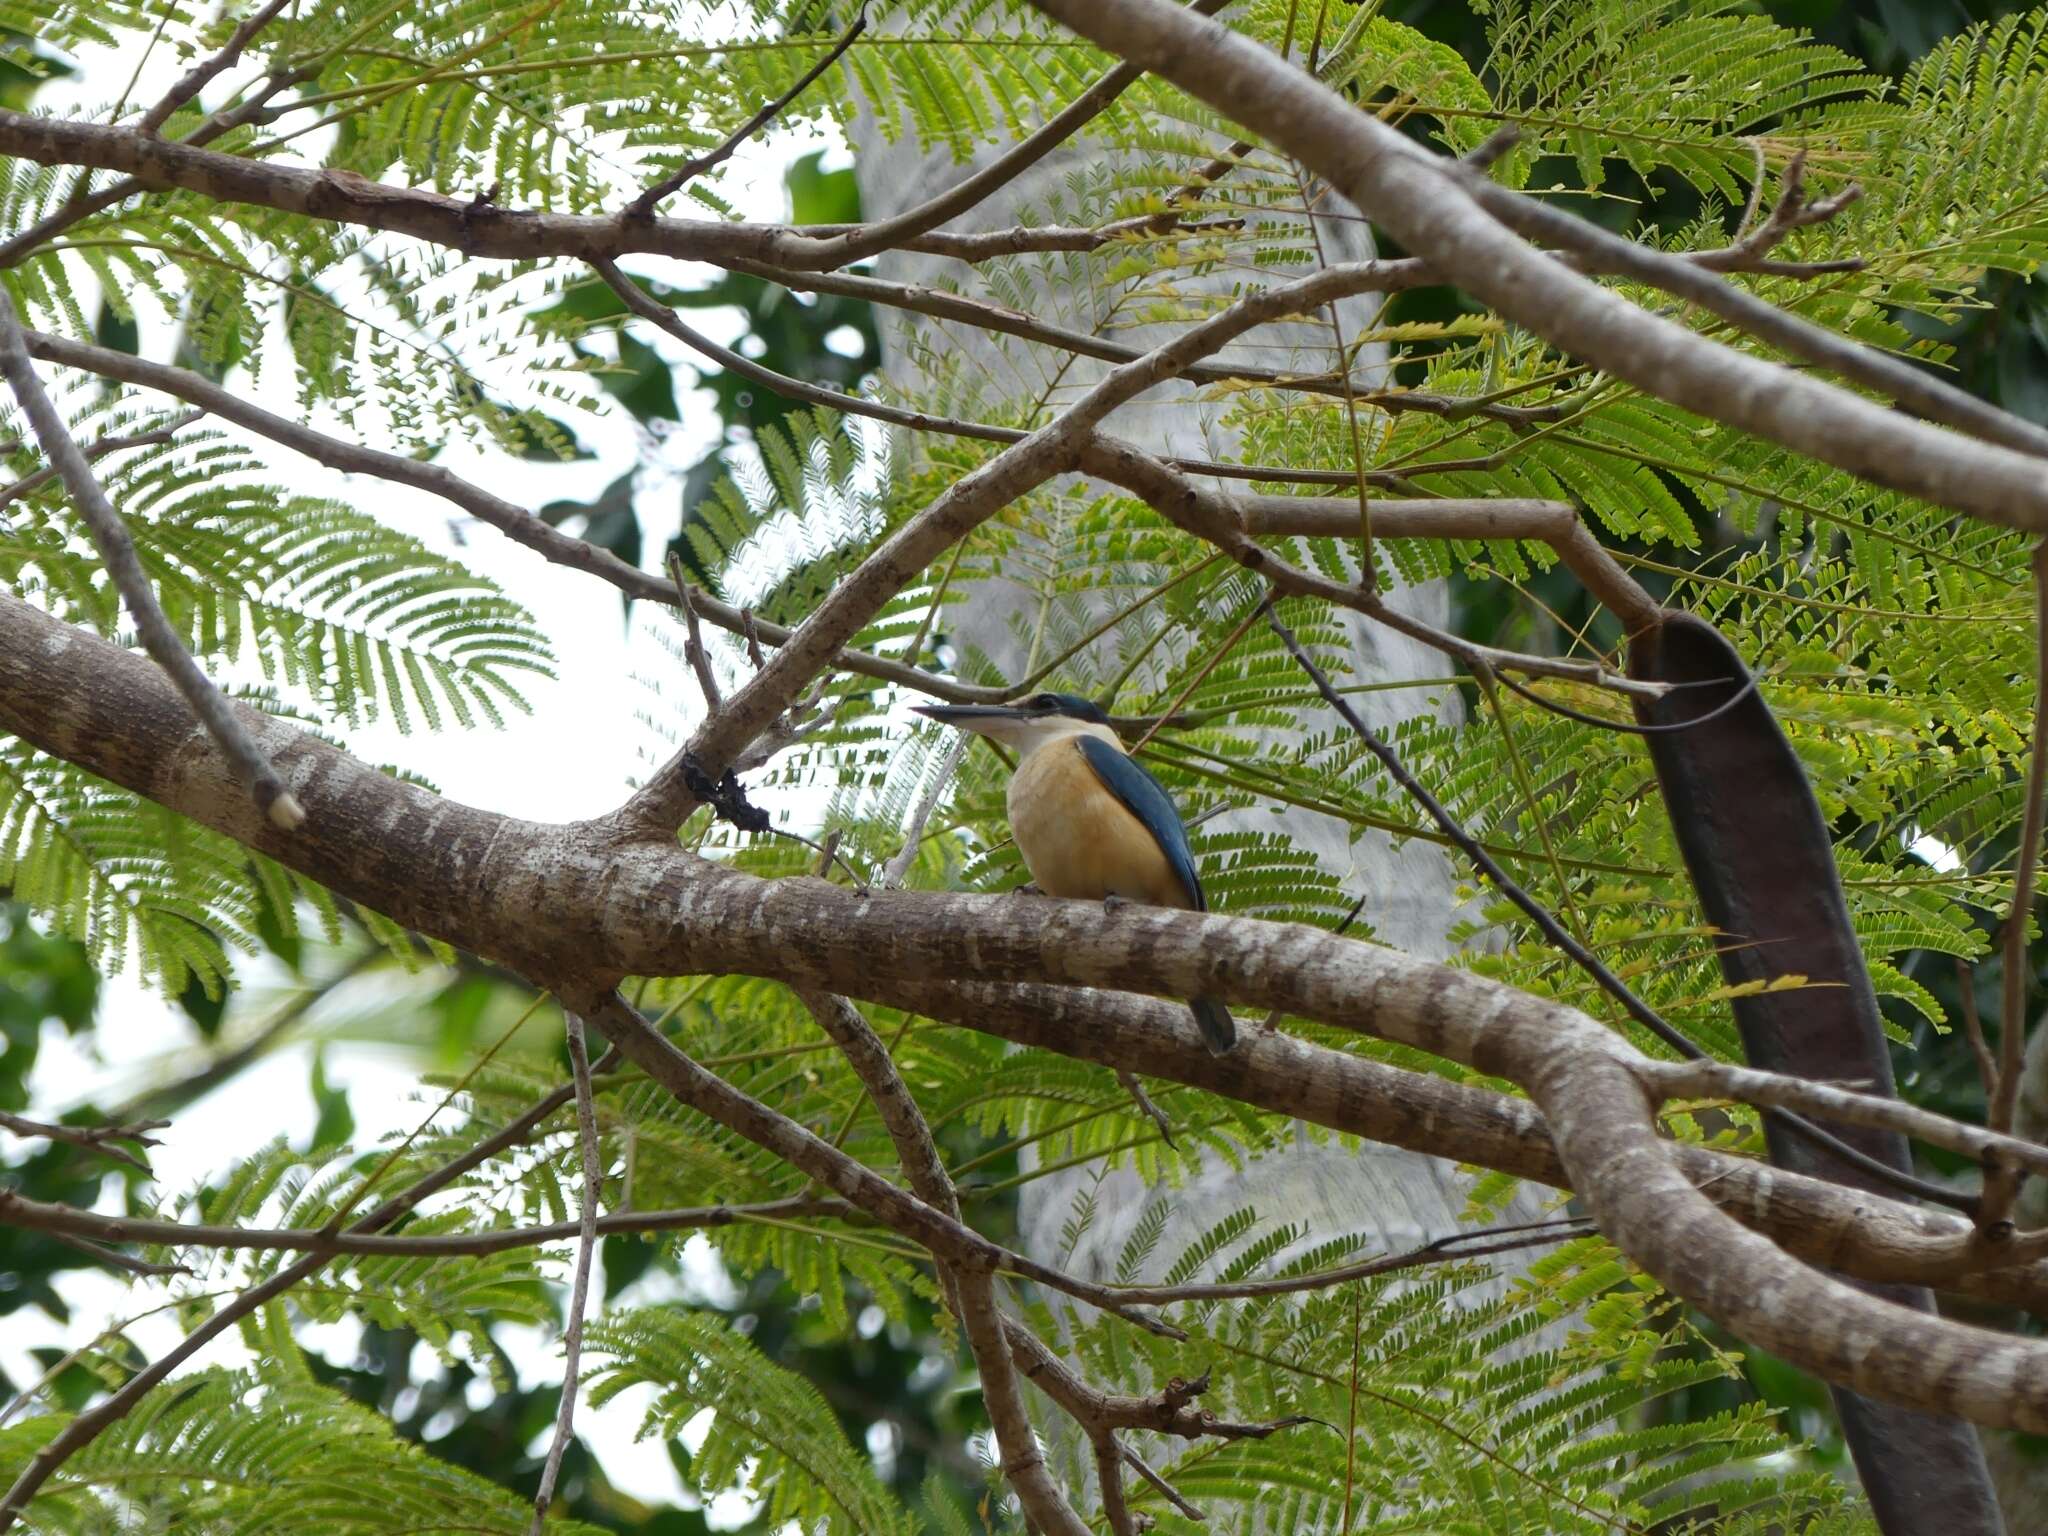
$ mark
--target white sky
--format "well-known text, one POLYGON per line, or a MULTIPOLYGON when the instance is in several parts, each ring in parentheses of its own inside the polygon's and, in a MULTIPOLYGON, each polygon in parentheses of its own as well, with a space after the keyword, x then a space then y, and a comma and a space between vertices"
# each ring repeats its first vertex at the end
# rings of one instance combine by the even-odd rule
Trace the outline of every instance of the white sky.
MULTIPOLYGON (((402 736, 389 725, 341 733, 359 756, 421 772, 454 799, 507 814, 554 822, 598 814, 618 804, 656 742, 636 716, 656 701, 634 674, 668 677, 675 667, 645 626, 669 621, 642 612, 629 633, 616 591, 592 578, 557 569, 422 492, 339 475, 251 441, 291 491, 347 499, 464 561, 533 611, 554 645, 557 678, 521 681, 533 712, 509 716, 505 730, 402 736)), ((402 1001, 404 983, 375 977, 346 989, 294 1031, 294 1039, 179 1116, 151 1157, 159 1192, 189 1190, 280 1135, 302 1144, 316 1118, 308 1083, 312 1055, 323 1035, 363 1008, 402 1001)), ((453 444, 437 462, 522 506, 593 498, 627 467, 643 464, 636 500, 649 559, 659 556, 679 517, 679 472, 715 442, 720 427, 708 392, 691 391, 687 369, 675 376, 684 423, 658 445, 648 444, 625 413, 573 422, 595 460, 566 464, 522 462, 453 444)), ((188 1019, 129 975, 109 982, 91 1054, 49 1029, 32 1083, 32 1112, 50 1117, 82 1101, 112 1102, 141 1081, 174 1075, 175 1058, 197 1056, 198 1035, 188 1019)), ((395 1047, 339 1039, 326 1045, 328 1083, 348 1088, 360 1146, 412 1128, 431 1105, 416 1097, 420 1061, 395 1047)), ((109 1277, 78 1274, 59 1283, 74 1319, 62 1325, 31 1309, 13 1313, 0 1340, 0 1366, 19 1384, 38 1375, 28 1351, 43 1346, 72 1347, 148 1303, 145 1294, 109 1277)), ((649 1394, 633 1392, 578 1418, 578 1428, 624 1491, 658 1505, 684 1497, 665 1448, 657 1441, 632 1445, 649 1394)), ((723 175, 719 191, 748 218, 787 218, 782 172, 792 158, 837 143, 783 134, 743 149, 723 175)), ((134 66, 133 55, 81 57, 81 76, 46 87, 36 104, 54 111, 91 111, 134 66)), ((276 997, 281 974, 255 966, 231 1008, 223 1039, 253 1030, 276 997)), ((509 1330, 505 1341, 524 1384, 560 1377, 558 1341, 524 1330, 509 1330)), ((635 271, 684 287, 709 279, 711 269, 649 258, 634 261, 635 271)), ((131 1330, 144 1349, 160 1352, 181 1336, 168 1320, 152 1320, 131 1330)), ((177 71, 167 56, 145 66, 136 94, 151 100, 177 71)), ((723 342, 739 333, 738 314, 693 314, 691 322, 723 342)), ((308 1336, 336 1359, 348 1359, 354 1335, 345 1325, 308 1336)), ((751 1515, 748 1500, 732 1494, 713 1504, 714 1524, 739 1524, 751 1515)), ((709 1290, 722 1283, 714 1258, 700 1248, 689 1281, 709 1290)), ((144 354, 164 358, 171 330, 144 318, 144 354)), ((689 355, 666 337, 638 327, 635 332, 675 363, 689 355)), ((223 1339, 195 1367, 242 1359, 240 1344, 223 1339)), ((693 697, 687 685, 668 690, 671 703, 693 697)), ((636 1287, 628 1302, 660 1300, 636 1287)))

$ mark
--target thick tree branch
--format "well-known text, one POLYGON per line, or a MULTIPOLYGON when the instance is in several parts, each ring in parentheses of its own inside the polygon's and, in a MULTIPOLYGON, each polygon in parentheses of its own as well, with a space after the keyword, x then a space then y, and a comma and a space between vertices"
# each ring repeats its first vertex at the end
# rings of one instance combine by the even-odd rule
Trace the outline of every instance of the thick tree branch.
MULTIPOLYGON (((1425 253, 1441 276, 1554 345, 1658 397, 1884 486, 2000 524, 2048 532, 2048 480, 2035 454, 2048 449, 2048 433, 1983 407, 1915 392, 1914 409, 1968 414, 1987 440, 1972 441, 1867 402, 1843 389, 1722 346, 1643 309, 1526 244, 1497 220, 1512 215, 1525 227, 1597 251, 1600 262, 1653 265, 1663 286, 1703 304, 1738 291, 1694 264, 1668 258, 1517 195, 1424 150, 1259 45, 1218 23, 1188 16, 1161 0, 1035 0, 1039 8, 1086 38, 1162 75, 1303 162, 1411 250, 1425 253)), ((1805 325, 1772 308, 1769 314, 1789 324, 1805 325)))
MULTIPOLYGON (((1034 983, 1218 997, 1378 1034, 1524 1085, 1544 1110, 1568 1181, 1591 1201, 1605 1232, 1689 1301, 1799 1365, 1871 1393, 1992 1423, 2048 1427, 2048 1348, 1894 1308, 1821 1277, 1728 1219, 1695 1189, 1680 1152, 1656 1136, 1637 1054, 1585 1016, 1463 972, 1299 926, 1089 903, 881 891, 859 894, 809 878, 764 881, 699 860, 669 844, 617 838, 606 826, 540 827, 449 805, 247 711, 281 768, 321 815, 319 835, 283 837, 238 797, 222 798, 226 766, 181 726, 176 695, 145 662, 8 599, 0 600, 0 726, 172 806, 418 928, 539 977, 582 976, 596 963, 622 974, 748 973, 885 1000, 906 982, 1034 983)), ((867 1198, 968 1262, 985 1262, 984 1241, 951 1227, 928 1206, 860 1169, 842 1170, 758 1115, 760 1109, 633 1020, 634 1059, 679 1096, 713 1105, 834 1179, 859 1182, 867 1198)))
MULTIPOLYGON (((548 826, 477 812, 375 771, 282 723, 245 713, 299 789, 323 807, 323 820, 286 839, 256 815, 219 759, 192 747, 181 700, 148 661, 0 595, 0 727, 183 813, 421 931, 527 974, 576 974, 601 961, 621 975, 720 969, 721 924, 731 926, 733 964, 771 975, 813 966, 807 980, 1024 1043, 1194 1086, 1373 1139, 1572 1188, 1540 1113, 1528 1103, 1311 1047, 1282 1034, 1251 1030, 1228 1057, 1208 1057, 1179 1006, 1136 996, 978 974, 971 958, 984 935, 1000 939, 990 957, 1057 941, 1042 928, 1070 904, 1013 898, 878 892, 862 897, 813 881, 755 881, 660 844, 616 843, 604 825, 548 826), (878 919, 885 941, 870 954, 848 929, 849 946, 821 947, 849 918, 878 919), (931 958, 945 947, 961 979, 949 982, 931 958), (672 923, 697 943, 671 944, 672 923)), ((1987 1263, 1964 1221, 1679 1144, 1670 1151, 1693 1184, 1809 1261, 1869 1279, 1952 1286, 2041 1311, 2048 1296, 2048 1267, 2037 1265, 1956 1281, 1987 1263)), ((1111 961, 1106 984, 1173 992, 1173 984, 1111 961)), ((1152 913, 1147 922, 1200 928, 1202 920, 1152 913)), ((1097 914, 1098 926, 1126 924, 1136 914, 1097 914)))
MULTIPOLYGON (((941 1272, 952 1308, 960 1319, 981 1374, 984 1400, 997 1436, 1001 1463, 1034 1527, 1081 1536, 1088 1530, 1049 1474, 1025 1407, 1012 1354, 1016 1334, 1035 1335, 1003 1316, 989 1269, 942 1263, 941 1272)), ((923 1115, 879 1036, 843 996, 802 988, 798 996, 823 1030, 840 1048, 878 1112, 913 1190, 922 1200, 956 1221, 961 1218, 957 1195, 923 1115)))

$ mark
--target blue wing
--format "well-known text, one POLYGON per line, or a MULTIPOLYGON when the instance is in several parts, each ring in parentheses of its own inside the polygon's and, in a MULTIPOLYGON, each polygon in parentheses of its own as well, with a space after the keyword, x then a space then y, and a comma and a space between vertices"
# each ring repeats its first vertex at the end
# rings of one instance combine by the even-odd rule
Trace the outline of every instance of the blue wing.
POLYGON ((1188 839, 1175 805, 1165 790, 1141 765, 1109 743, 1085 733, 1077 738, 1083 757, 1107 789, 1146 827, 1162 850, 1184 888, 1194 910, 1206 912, 1206 900, 1197 875, 1188 839))

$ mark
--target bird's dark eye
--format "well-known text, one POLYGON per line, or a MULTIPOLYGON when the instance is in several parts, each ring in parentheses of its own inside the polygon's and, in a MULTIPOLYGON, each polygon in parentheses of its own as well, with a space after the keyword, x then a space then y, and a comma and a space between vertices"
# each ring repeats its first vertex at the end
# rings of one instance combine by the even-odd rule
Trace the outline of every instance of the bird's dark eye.
POLYGON ((1034 708, 1049 710, 1059 708, 1059 700, 1054 694, 1044 693, 1035 697, 1032 702, 1034 708))

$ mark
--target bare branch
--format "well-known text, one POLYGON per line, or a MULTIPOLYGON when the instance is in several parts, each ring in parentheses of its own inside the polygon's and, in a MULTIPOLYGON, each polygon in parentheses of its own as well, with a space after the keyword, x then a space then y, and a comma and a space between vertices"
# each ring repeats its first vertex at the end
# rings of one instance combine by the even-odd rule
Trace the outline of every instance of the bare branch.
POLYGON ((1991 1130, 1976 1128, 1894 1098, 1855 1091, 1850 1087, 1698 1059, 1684 1064, 1659 1063, 1646 1073, 1646 1082, 1659 1096, 1699 1098, 1723 1096, 1754 1105, 1799 1110, 1839 1123, 1894 1131, 1991 1167, 2001 1165, 2048 1176, 2048 1146, 1991 1130))
POLYGON ((722 694, 707 651, 704 646, 696 606, 679 556, 672 553, 669 559, 669 570, 677 602, 685 618, 686 628, 685 655, 696 676, 704 698, 707 715, 715 714, 722 705, 722 694))
MULTIPOLYGON (((425 491, 445 500, 555 564, 596 576, 627 596, 670 606, 679 600, 673 584, 587 542, 569 536, 519 506, 467 482, 442 467, 335 438, 265 410, 191 371, 145 361, 121 352, 32 331, 25 334, 32 356, 183 399, 222 419, 340 472, 363 474, 425 491)), ((841 650, 832 657, 833 665, 954 702, 996 702, 1006 696, 1005 690, 964 685, 918 668, 855 650, 841 650)), ((756 618, 693 587, 690 601, 703 619, 733 634, 748 634, 773 645, 786 644, 794 630, 756 618)))
POLYGON ((1117 1073, 1118 1082, 1128 1095, 1137 1109, 1153 1122, 1168 1147, 1176 1145, 1171 1119, 1150 1097, 1136 1073, 1120 1069, 1117 1073))
POLYGON ((239 25, 221 49, 181 77, 134 125, 136 132, 153 136, 177 110, 195 98, 214 78, 237 63, 248 44, 295 0, 271 0, 268 4, 255 11, 239 25))
POLYGON ((1081 1300, 1164 1337, 1181 1337, 1180 1331, 1121 1305, 1113 1289, 1078 1279, 994 1243, 924 1199, 904 1191, 795 1122, 749 1096, 702 1067, 616 996, 596 1000, 585 1016, 603 1030, 623 1054, 676 1099, 768 1151, 841 1196, 881 1223, 922 1246, 957 1272, 1010 1272, 1081 1300))
MULTIPOLYGON (((1660 606, 1590 534, 1576 508, 1567 502, 1501 498, 1473 500, 1373 500, 1371 513, 1376 538, 1424 537, 1454 539, 1531 539, 1550 545, 1576 578, 1630 630, 1656 621, 1660 606)), ((1357 505, 1351 499, 1274 496, 1224 497, 1246 534, 1345 537, 1357 531, 1357 505)))
MULTIPOLYGON (((0 1188, 0 1226, 75 1234, 107 1243, 131 1243, 173 1249, 275 1250, 420 1257, 482 1256, 573 1239, 581 1234, 581 1220, 462 1233, 401 1234, 334 1232, 312 1228, 269 1229, 183 1223, 169 1220, 111 1216, 40 1201, 0 1188)), ((851 1204, 830 1197, 796 1196, 779 1200, 745 1204, 617 1212, 597 1217, 599 1235, 711 1229, 753 1219, 784 1220, 812 1216, 844 1219, 859 1214, 851 1204)))
POLYGON ((162 1277, 190 1273, 186 1266, 174 1263, 162 1264, 140 1260, 104 1247, 89 1240, 61 1231, 52 1231, 50 1235, 57 1241, 86 1253, 96 1261, 144 1277, 162 1277))
MULTIPOLYGON (((0 154, 48 165, 72 165, 123 172, 128 179, 95 196, 79 217, 143 189, 178 187, 221 201, 269 208, 422 239, 482 259, 525 260, 560 257, 586 261, 645 253, 727 265, 748 260, 793 269, 836 266, 848 259, 838 235, 818 236, 786 225, 540 213, 384 183, 341 168, 313 169, 204 149, 199 138, 169 142, 128 128, 0 110, 0 154)), ((928 233, 896 241, 894 248, 973 262, 1029 252, 1090 252, 1131 238, 1124 228, 1051 227, 956 234, 928 233)), ((17 259, 29 246, 20 237, 0 248, 0 263, 17 259)), ((54 231, 39 226, 23 233, 39 243, 54 231)), ((237 112, 238 122, 262 114, 237 112)))
MULTIPOLYGON (((1381 1143, 1486 1167, 1561 1189, 1572 1187, 1541 1115, 1525 1101, 1315 1047, 1276 1030, 1249 1032, 1226 1058, 1204 1057, 1199 1037, 1181 1009, 1153 999, 1044 985, 884 980, 872 987, 878 1001, 1016 1043, 1147 1074, 1381 1143)), ((2013 1266, 1975 1241, 1972 1223, 1947 1211, 1911 1206, 1679 1141, 1670 1152, 1688 1179, 1724 1210, 1808 1262, 1872 1281, 1931 1285, 2048 1315, 2048 1266, 2031 1261, 2013 1266)))
POLYGON ((583 1020, 572 1012, 565 1016, 566 1042, 571 1061, 583 1179, 583 1189, 573 1284, 565 1325, 563 1379, 555 1428, 535 1497, 530 1536, 541 1536, 547 1510, 552 1502, 562 1462, 573 1430, 575 1408, 580 1389, 580 1361, 584 1319, 597 1234, 598 1209, 602 1196, 602 1174, 597 1127, 583 1020))
MULTIPOLYGON (((88 191, 91 172, 89 168, 81 174, 70 196, 52 213, 0 242, 0 269, 10 267, 60 233, 91 216, 147 189, 143 177, 126 175, 96 193, 88 191)), ((275 72, 239 106, 212 114, 181 141, 192 147, 203 146, 248 123, 267 120, 273 115, 270 103, 276 95, 309 77, 311 69, 302 68, 275 72)))
POLYGON ((1735 241, 1719 251, 1688 253, 1687 259, 1701 269, 1718 273, 1743 272, 1804 277, 1863 269, 1866 263, 1857 257, 1801 263, 1771 259, 1767 253, 1795 231, 1831 220, 1862 197, 1862 187, 1853 181, 1825 199, 1809 200, 1804 187, 1806 152, 1802 149, 1794 153, 1781 177, 1778 203, 1761 227, 1750 228, 1762 186, 1762 152, 1758 151, 1759 171, 1735 241))
POLYGON ((20 1137, 53 1140, 95 1152, 128 1165, 146 1174, 150 1172, 149 1165, 140 1157, 111 1143, 128 1140, 144 1147, 159 1145, 161 1140, 147 1133, 169 1126, 169 1120, 154 1119, 128 1124, 78 1126, 38 1121, 6 1111, 0 1111, 0 1128, 20 1137))
POLYGON ((1134 1519, 1124 1496, 1122 1481, 1123 1464, 1122 1447, 1113 1435, 1105 1433, 1092 1438, 1104 1518, 1113 1536, 1140 1536, 1140 1527, 1134 1519))
MULTIPOLYGON (((200 419, 205 413, 197 410, 181 413, 156 427, 140 432, 104 436, 80 448, 81 455, 89 463, 116 452, 169 442, 178 431, 200 419)), ((59 477, 59 469, 52 464, 29 474, 10 485, 0 488, 0 509, 32 493, 59 477)))
POLYGON ((0 368, 67 489, 149 654, 170 676, 205 729, 233 764, 248 793, 277 827, 291 831, 305 820, 304 810, 230 710, 222 695, 199 667, 164 615, 123 521, 112 506, 35 374, 11 298, 0 290, 0 368))
MULTIPOLYGON (((286 839, 234 794, 227 764, 201 750, 178 755, 190 728, 181 700, 150 662, 0 595, 0 728, 249 845, 415 929, 530 975, 604 963, 624 975, 738 970, 838 990, 1015 1041, 1193 1086, 1382 1141, 1571 1189, 1545 1119, 1529 1103, 1306 1045, 1278 1032, 1250 1032, 1227 1058, 1209 1058, 1180 1008, 1102 986, 1180 996, 1209 986, 1189 965, 1198 958, 1232 967, 1231 991, 1260 978, 1250 1005, 1312 1015, 1345 1007, 1344 994, 1278 993, 1280 982, 1305 987, 1295 950, 1338 941, 1314 930, 1156 911, 1104 914, 1098 905, 924 892, 854 892, 809 880, 762 882, 656 842, 613 842, 604 826, 540 827, 459 805, 366 767, 321 741, 248 712, 273 752, 360 823, 389 829, 367 848, 344 825, 316 822, 286 839)), ((1808 1261, 1867 1279, 1942 1287, 2048 1311, 2048 1266, 1998 1270, 1966 1221, 1675 1143, 1667 1151, 1692 1184, 1808 1261)), ((1346 945, 1347 963, 1428 964, 1346 945)))
MULTIPOLYGON (((1001 1463, 1032 1523, 1041 1530, 1083 1536, 1088 1530, 1050 1476, 1025 1409, 1011 1355, 1010 1337, 1026 1330, 1003 1317, 988 1268, 942 1262, 941 1273, 981 1373, 983 1397, 999 1444, 1001 1463)), ((883 1042, 854 1007, 841 996, 801 988, 797 994, 815 1020, 838 1045, 878 1111, 911 1186, 922 1200, 957 1223, 961 1219, 957 1196, 923 1116, 883 1042)))
MULTIPOLYGON (((2036 591, 2036 720, 2025 787, 2025 802, 2016 849, 2013 897, 2004 923, 1999 1055, 1996 1085, 1987 1102, 1987 1125, 1995 1132, 2011 1131, 2019 1096, 2032 969, 2028 947, 2035 881, 2048 806, 2048 540, 2035 545, 2031 559, 2036 591)), ((1978 1221, 1987 1238, 2009 1235, 2011 1210, 2019 1188, 2019 1171, 2002 1160, 1987 1162, 1978 1221)))
POLYGON ((1630 242, 1433 155, 1253 41, 1222 26, 1186 16, 1163 0, 1035 0, 1040 9, 1101 46, 1154 70, 1299 159, 1389 231, 1407 249, 1427 252, 1439 275, 1555 345, 1654 395, 1882 485, 2003 525, 2048 532, 2048 486, 2037 457, 2048 452, 2048 432, 1990 407, 1896 359, 1888 359, 1752 297, 1695 264, 1630 242), (1498 220, 1587 256, 1595 265, 1665 287, 1796 355, 1881 390, 1922 414, 1978 434, 1977 443, 1900 415, 1821 381, 1723 346, 1643 309, 1529 247, 1498 220))
POLYGON ((885 404, 803 381, 769 368, 711 340, 680 319, 669 307, 656 303, 643 289, 610 261, 599 258, 590 265, 630 310, 725 369, 790 398, 913 429, 1006 444, 1018 443, 1030 434, 1018 429, 986 425, 885 404))
POLYGON ((1565 1217, 1524 1223, 1498 1225, 1447 1235, 1401 1253, 1381 1256, 1313 1274, 1225 1283, 1200 1283, 1176 1286, 1135 1286, 1118 1288, 1133 1303, 1157 1305, 1270 1297, 1314 1291, 1414 1268, 1464 1263, 1480 1257, 1522 1250, 1588 1235, 1593 1229, 1586 1218, 1565 1217))
MULTIPOLYGON (((1088 473, 1128 490, 1178 527, 1215 546, 1286 595, 1315 598, 1366 615, 1465 663, 1468 667, 1557 677, 1639 697, 1647 687, 1660 697, 1668 685, 1647 684, 1620 674, 1598 661, 1548 657, 1506 651, 1472 642, 1431 626, 1383 602, 1376 594, 1285 562, 1251 540, 1241 523, 1236 502, 1224 493, 1200 487, 1173 466, 1119 440, 1097 434, 1090 437, 1081 451, 1080 466, 1088 473)), ((1356 530, 1356 502, 1347 502, 1352 526, 1356 530)), ((1620 588, 1612 588, 1615 597, 1632 602, 1620 588)))
POLYGON ((927 826, 966 752, 969 738, 964 732, 949 732, 949 740, 909 821, 902 846, 886 865, 878 883, 885 889, 900 888, 915 862, 927 826))
POLYGON ((863 33, 868 23, 865 0, 855 19, 839 40, 782 94, 768 102, 710 152, 692 158, 641 193, 620 212, 621 220, 650 219, 660 203, 697 176, 714 169, 732 156, 743 143, 780 116, 799 97, 837 62, 863 33))
MULTIPOLYGON (((1149 354, 1117 347, 1132 359, 1102 382, 1113 387, 1099 400, 1085 396, 1054 422, 1065 429, 1079 416, 1094 421, 1147 388, 1199 366, 1194 362, 1255 326, 1333 301, 1322 294, 1341 296, 1381 288, 1386 262, 1365 262, 1326 268, 1311 279, 1260 291, 1149 354)), ((630 309, 719 366, 787 397, 908 429, 1008 445, 1018 444, 1031 435, 1022 429, 933 414, 832 389, 776 371, 704 336, 650 296, 612 263, 594 259, 591 265, 630 309)), ((1404 484, 1402 473, 1373 470, 1320 470, 1173 457, 1165 461, 1179 472, 1214 477, 1303 484, 1404 484)), ((1448 416, 1457 408, 1432 396, 1415 397, 1448 416)), ((1407 473, 1448 472, 1453 465, 1419 465, 1407 473)), ((1204 368, 1205 373, 1227 377, 1229 369, 1204 368)))
MULTIPOLYGON (((1116 363, 1135 361, 1144 351, 1087 331, 1062 326, 986 300, 940 288, 843 272, 803 272, 743 261, 732 263, 731 270, 757 276, 793 291, 826 293, 854 298, 1048 346, 1076 355, 1116 363)), ((1479 416, 1519 425, 1535 425, 1558 420, 1571 408, 1565 403, 1523 407, 1414 390, 1373 388, 1361 379, 1350 380, 1357 403, 1391 412, 1414 411, 1454 420, 1479 416)), ((1299 374, 1247 365, 1195 362, 1181 376, 1193 384, 1241 384, 1343 397, 1347 380, 1343 374, 1299 374)), ((1419 286, 1427 272, 1409 259, 1381 261, 1381 293, 1419 286)))

